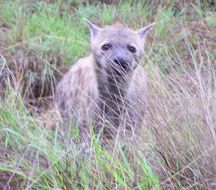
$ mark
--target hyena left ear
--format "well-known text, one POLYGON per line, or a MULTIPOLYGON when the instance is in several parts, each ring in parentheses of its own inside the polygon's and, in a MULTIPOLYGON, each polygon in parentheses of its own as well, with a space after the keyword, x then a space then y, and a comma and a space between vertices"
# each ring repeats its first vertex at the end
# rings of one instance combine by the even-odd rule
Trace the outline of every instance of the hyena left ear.
POLYGON ((155 24, 156 23, 152 23, 148 25, 143 28, 136 30, 136 32, 143 41, 145 41, 145 39, 149 31, 155 24))
POLYGON ((91 41, 95 38, 97 34, 101 29, 100 27, 94 24, 90 21, 88 19, 84 18, 84 20, 87 24, 90 32, 90 35, 91 41))

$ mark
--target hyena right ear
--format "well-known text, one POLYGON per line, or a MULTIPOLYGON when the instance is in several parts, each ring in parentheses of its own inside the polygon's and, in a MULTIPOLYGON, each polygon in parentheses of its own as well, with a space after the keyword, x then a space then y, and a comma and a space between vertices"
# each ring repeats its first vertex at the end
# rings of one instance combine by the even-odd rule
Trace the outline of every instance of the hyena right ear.
POLYGON ((143 41, 145 41, 146 37, 149 32, 149 31, 155 24, 156 23, 152 23, 148 25, 143 28, 137 30, 136 32, 143 41))
POLYGON ((97 34, 101 29, 100 27, 94 24, 90 21, 88 19, 84 18, 84 20, 87 24, 90 32, 90 35, 91 41, 95 38, 97 34))

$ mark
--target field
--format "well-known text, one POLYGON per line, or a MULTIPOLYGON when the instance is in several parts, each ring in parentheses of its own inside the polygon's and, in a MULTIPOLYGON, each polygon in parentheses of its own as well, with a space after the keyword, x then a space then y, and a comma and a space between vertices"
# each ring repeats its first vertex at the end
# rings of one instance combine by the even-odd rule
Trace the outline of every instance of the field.
POLYGON ((216 189, 216 1, 170 0, 116 1, 74 0, 0 0, 0 189, 56 189, 138 189, 143 190, 156 189, 216 189), (88 55, 90 51, 89 42, 89 31, 83 19, 84 17, 101 26, 111 24, 116 21, 120 21, 133 29, 137 29, 153 22, 157 23, 151 31, 145 46, 145 55, 141 63, 148 76, 149 93, 146 120, 141 132, 132 139, 124 139, 118 138, 108 141, 106 146, 102 146, 97 135, 92 134, 92 145, 87 147, 81 143, 75 143, 79 138, 74 125, 68 125, 66 131, 58 112, 53 105, 53 96, 56 85, 65 72, 81 57, 88 55))

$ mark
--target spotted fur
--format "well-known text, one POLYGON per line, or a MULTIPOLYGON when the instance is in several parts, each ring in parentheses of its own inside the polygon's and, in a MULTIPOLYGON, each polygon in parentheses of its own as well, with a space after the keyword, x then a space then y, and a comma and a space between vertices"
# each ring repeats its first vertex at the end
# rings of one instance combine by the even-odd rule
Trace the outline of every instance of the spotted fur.
POLYGON ((144 51, 144 42, 149 29, 154 25, 152 24, 136 31, 121 25, 108 26, 101 28, 86 20, 87 23, 90 30, 91 40, 91 54, 87 57, 78 60, 76 64, 72 66, 70 70, 65 74, 57 86, 55 98, 56 104, 64 120, 72 119, 74 122, 78 123, 81 129, 86 129, 90 121, 91 123, 92 121, 96 131, 100 130, 103 125, 109 126, 110 131, 114 132, 120 127, 132 130, 142 126, 144 116, 146 107, 145 107, 147 88, 147 81, 145 73, 139 62, 143 55, 144 51))

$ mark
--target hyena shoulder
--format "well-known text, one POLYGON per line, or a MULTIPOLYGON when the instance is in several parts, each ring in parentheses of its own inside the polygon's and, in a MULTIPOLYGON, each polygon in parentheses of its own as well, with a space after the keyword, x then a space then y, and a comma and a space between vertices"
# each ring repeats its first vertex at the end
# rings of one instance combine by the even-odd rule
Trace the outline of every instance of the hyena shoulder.
POLYGON ((143 69, 143 67, 139 65, 135 72, 134 77, 133 76, 131 84, 128 90, 129 95, 132 91, 133 92, 140 96, 145 97, 146 97, 148 87, 147 80, 147 76, 143 69))
MULTIPOLYGON (((97 85, 95 73, 94 69, 94 65, 92 55, 89 56, 84 58, 79 59, 70 69, 63 77, 59 83, 56 90, 56 98, 55 102, 56 102, 62 115, 66 117, 67 117, 69 112, 71 112, 71 110, 74 110, 83 108, 87 109, 90 105, 93 99, 95 99, 97 95, 97 85)), ((83 110, 80 110, 80 112, 83 112, 83 110)), ((79 113, 81 115, 84 113, 79 113)))
MULTIPOLYGON (((129 115, 133 120, 139 120, 144 118, 143 115, 145 115, 146 111, 146 107, 148 90, 148 83, 147 76, 144 71, 143 73, 143 68, 140 66, 138 66, 131 80, 130 85, 127 91, 125 99, 127 100, 127 104, 129 115)), ((141 122, 142 124, 142 121, 138 121, 141 122)))

